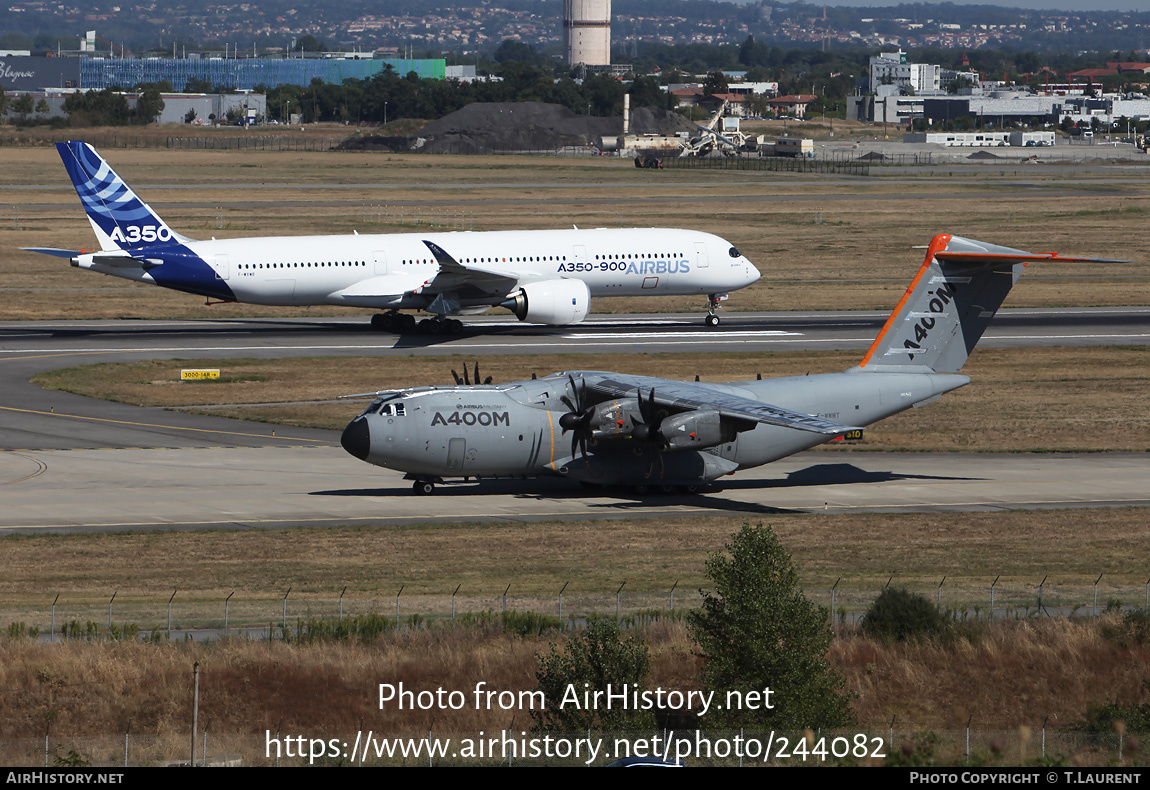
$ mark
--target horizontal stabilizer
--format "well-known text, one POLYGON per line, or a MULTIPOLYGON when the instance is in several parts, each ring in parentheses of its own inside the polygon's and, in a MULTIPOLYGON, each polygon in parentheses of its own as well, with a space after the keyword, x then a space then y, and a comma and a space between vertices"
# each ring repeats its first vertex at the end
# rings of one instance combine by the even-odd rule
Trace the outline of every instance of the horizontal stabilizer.
POLYGON ((29 247, 20 249, 27 251, 43 254, 55 257, 70 259, 79 255, 81 251, 61 249, 57 248, 29 247))
POLYGON ((870 372, 926 372, 955 373, 960 370, 1026 265, 1033 262, 1100 263, 1122 262, 1109 259, 1063 256, 1055 252, 1035 253, 940 233, 928 246, 924 263, 857 369, 870 372))

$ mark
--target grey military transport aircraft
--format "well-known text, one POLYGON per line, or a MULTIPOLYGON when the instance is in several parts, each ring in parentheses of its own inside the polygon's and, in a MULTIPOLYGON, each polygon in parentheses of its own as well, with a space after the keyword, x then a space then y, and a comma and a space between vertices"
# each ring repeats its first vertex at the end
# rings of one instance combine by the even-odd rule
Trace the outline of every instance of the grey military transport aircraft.
POLYGON ((923 265, 860 363, 846 372, 719 384, 688 382, 610 372, 568 371, 503 385, 474 382, 383 391, 343 432, 342 445, 351 455, 373 464, 404 472, 418 494, 433 494, 436 485, 450 478, 558 475, 592 485, 625 485, 639 492, 684 490, 691 492, 739 470, 759 466, 839 437, 860 436, 863 427, 912 407, 922 406, 971 381, 959 372, 1009 291, 1030 261, 1105 262, 1109 261, 1027 252, 941 233, 930 242, 923 265))

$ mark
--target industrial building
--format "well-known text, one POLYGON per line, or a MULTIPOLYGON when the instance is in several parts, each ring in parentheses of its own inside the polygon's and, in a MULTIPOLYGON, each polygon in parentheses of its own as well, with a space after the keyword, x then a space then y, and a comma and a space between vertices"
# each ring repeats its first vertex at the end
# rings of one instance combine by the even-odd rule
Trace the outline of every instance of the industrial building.
POLYGON ((414 72, 422 78, 445 79, 447 63, 442 59, 374 58, 366 55, 361 58, 223 58, 217 57, 151 58, 79 57, 0 57, 0 86, 9 93, 21 93, 60 89, 101 90, 108 88, 129 88, 142 83, 168 82, 176 92, 184 91, 189 81, 194 79, 206 84, 242 90, 251 90, 260 85, 270 88, 282 85, 309 85, 316 77, 327 83, 338 84, 347 78, 366 79, 381 73, 389 67, 401 76, 414 72))
POLYGON ((442 59, 373 58, 366 55, 359 59, 333 58, 84 58, 80 60, 80 87, 85 90, 100 90, 107 87, 130 86, 167 80, 176 91, 182 91, 191 79, 242 90, 253 90, 258 84, 271 88, 283 85, 309 85, 316 77, 326 83, 339 84, 346 79, 367 79, 383 72, 389 67, 401 76, 414 72, 421 78, 445 79, 447 63, 442 59))
MULTIPOLYGON (((198 125, 224 124, 229 117, 236 119, 232 123, 260 123, 266 119, 266 95, 258 93, 247 92, 212 94, 165 93, 160 94, 165 104, 162 113, 154 120, 158 123, 194 123, 198 125)), ((42 98, 48 107, 47 112, 35 113, 36 118, 66 117, 63 107, 68 95, 74 91, 48 90, 44 91, 21 91, 21 94, 28 94, 37 104, 42 98)), ((135 109, 140 94, 129 92, 123 95, 130 109, 135 109)), ((9 105, 6 115, 11 118, 16 115, 9 105)))

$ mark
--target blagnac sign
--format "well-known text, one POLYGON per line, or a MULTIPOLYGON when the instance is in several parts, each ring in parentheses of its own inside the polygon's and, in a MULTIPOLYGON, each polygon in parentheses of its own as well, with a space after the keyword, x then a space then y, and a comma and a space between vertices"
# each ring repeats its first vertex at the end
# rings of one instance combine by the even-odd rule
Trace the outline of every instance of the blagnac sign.
POLYGON ((80 88, 80 58, 32 57, 0 57, 0 85, 7 93, 20 92, 41 91, 47 88, 80 88))

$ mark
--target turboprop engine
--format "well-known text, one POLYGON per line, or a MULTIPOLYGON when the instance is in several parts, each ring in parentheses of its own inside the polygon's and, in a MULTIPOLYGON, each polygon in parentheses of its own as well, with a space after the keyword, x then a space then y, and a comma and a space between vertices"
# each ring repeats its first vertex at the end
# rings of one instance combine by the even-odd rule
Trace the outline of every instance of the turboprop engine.
POLYGON ((584 320, 589 312, 590 293, 588 285, 583 280, 567 279, 554 279, 523 284, 517 292, 500 305, 513 312, 520 321, 539 324, 558 325, 574 324, 584 320))
POLYGON ((733 441, 737 432, 732 424, 724 424, 718 411, 712 410, 698 410, 665 417, 659 424, 655 432, 666 450, 702 449, 733 441))

